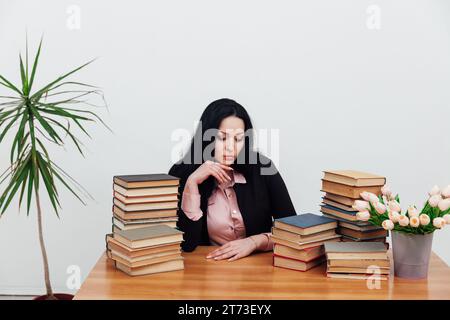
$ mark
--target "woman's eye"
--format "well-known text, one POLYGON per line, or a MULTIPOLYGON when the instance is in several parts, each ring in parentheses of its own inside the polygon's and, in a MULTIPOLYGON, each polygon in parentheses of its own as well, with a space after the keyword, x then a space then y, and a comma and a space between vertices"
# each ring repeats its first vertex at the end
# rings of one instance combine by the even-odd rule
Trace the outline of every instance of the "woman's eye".
POLYGON ((239 137, 235 137, 235 139, 237 142, 241 142, 244 138, 243 136, 239 137))
POLYGON ((218 140, 223 141, 225 140, 225 137, 223 136, 218 135, 217 138, 218 140))

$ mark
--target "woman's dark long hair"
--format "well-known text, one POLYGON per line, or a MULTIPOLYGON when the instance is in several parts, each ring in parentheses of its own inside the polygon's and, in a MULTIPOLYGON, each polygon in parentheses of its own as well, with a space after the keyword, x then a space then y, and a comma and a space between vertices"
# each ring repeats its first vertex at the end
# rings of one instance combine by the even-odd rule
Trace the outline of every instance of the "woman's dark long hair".
MULTIPOLYGON (((189 148, 184 157, 175 165, 179 168, 172 173, 184 180, 202 164, 207 160, 214 160, 214 149, 211 154, 205 153, 205 149, 210 145, 215 143, 215 133, 205 139, 205 132, 211 132, 219 128, 222 120, 230 116, 234 116, 242 119, 244 123, 245 139, 244 146, 231 167, 243 174, 245 177, 252 173, 251 166, 259 161, 258 153, 253 150, 254 140, 253 126, 250 117, 244 107, 235 101, 227 98, 223 98, 212 102, 208 105, 202 114, 197 128, 189 148)), ((215 185, 214 177, 211 176, 199 186, 200 193, 208 199, 215 185)))

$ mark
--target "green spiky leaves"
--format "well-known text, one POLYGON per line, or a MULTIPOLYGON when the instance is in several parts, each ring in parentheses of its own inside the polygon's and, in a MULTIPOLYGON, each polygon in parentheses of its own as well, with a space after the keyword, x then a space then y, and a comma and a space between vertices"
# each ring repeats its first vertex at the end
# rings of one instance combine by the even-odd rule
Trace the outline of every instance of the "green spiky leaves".
POLYGON ((65 146, 67 141, 75 146, 76 150, 83 156, 83 150, 80 135, 90 136, 85 124, 99 122, 110 130, 101 118, 91 109, 97 107, 106 107, 102 92, 97 87, 79 82, 71 81, 68 78, 90 64, 93 60, 78 67, 52 81, 39 89, 34 90, 35 82, 42 45, 42 39, 37 49, 30 73, 28 62, 28 43, 26 49, 25 62, 19 54, 20 77, 21 81, 20 85, 15 85, 0 73, 0 88, 6 89, 7 93, 0 96, 0 146, 5 145, 7 135, 12 137, 10 149, 10 165, 0 176, 0 186, 5 186, 0 195, 0 216, 5 212, 14 198, 18 196, 20 206, 26 198, 27 214, 29 214, 33 193, 38 192, 41 184, 44 188, 58 217, 60 206, 58 187, 62 186, 68 190, 85 205, 84 199, 92 197, 82 186, 59 166, 53 162, 47 149, 49 144, 54 144, 61 147, 65 146), (95 105, 87 101, 94 96, 102 100, 102 105, 95 105))

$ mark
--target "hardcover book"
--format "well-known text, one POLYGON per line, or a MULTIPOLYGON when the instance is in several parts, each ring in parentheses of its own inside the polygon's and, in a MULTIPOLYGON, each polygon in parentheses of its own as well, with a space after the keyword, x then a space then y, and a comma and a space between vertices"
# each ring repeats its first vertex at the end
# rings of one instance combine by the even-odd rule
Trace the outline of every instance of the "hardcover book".
POLYGON ((328 170, 324 172, 324 180, 357 187, 372 186, 383 186, 386 182, 386 178, 375 174, 353 170, 328 170))
POLYGON ((302 235, 307 235, 327 230, 333 229, 337 227, 337 222, 334 220, 323 216, 310 213, 303 214, 276 219, 274 221, 274 227, 302 235))
POLYGON ((165 225, 157 225, 143 228, 128 230, 118 230, 114 235, 114 239, 127 246, 131 248, 138 248, 183 241, 183 232, 165 225))
POLYGON ((324 244, 325 248, 325 252, 327 256, 327 259, 354 259, 358 260, 365 259, 387 259, 387 251, 386 247, 383 243, 379 242, 336 242, 332 243, 328 242, 324 244))
POLYGON ((151 187, 174 186, 179 185, 179 178, 163 173, 158 174, 150 174, 128 175, 118 175, 113 178, 114 183, 125 188, 144 188, 151 187))
POLYGON ((377 195, 381 194, 381 186, 356 187, 346 185, 330 181, 322 180, 322 191, 354 199, 359 199, 361 193, 365 191, 373 193, 377 195))
POLYGON ((314 267, 320 265, 326 260, 324 256, 320 256, 316 258, 313 260, 307 262, 291 258, 274 255, 273 260, 273 264, 274 266, 297 271, 307 271, 314 267))

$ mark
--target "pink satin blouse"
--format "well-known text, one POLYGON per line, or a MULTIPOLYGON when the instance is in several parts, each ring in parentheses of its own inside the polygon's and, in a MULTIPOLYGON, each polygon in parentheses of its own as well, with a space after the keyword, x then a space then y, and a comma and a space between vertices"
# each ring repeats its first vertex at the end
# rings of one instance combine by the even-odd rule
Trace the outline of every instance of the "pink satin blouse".
MULTIPOLYGON (((246 183, 245 177, 239 172, 232 171, 230 174, 232 181, 220 184, 216 184, 216 186, 208 200, 207 215, 207 222, 209 238, 212 245, 222 245, 230 241, 238 239, 242 239, 246 237, 246 230, 233 187, 234 183, 246 183)), ((181 208, 189 219, 195 221, 201 218, 203 213, 200 207, 200 199, 201 195, 197 193, 190 193, 184 190, 182 197, 181 208)), ((256 242, 257 250, 264 251, 268 251, 273 249, 273 243, 270 237, 270 233, 263 233, 250 237, 256 242)))

